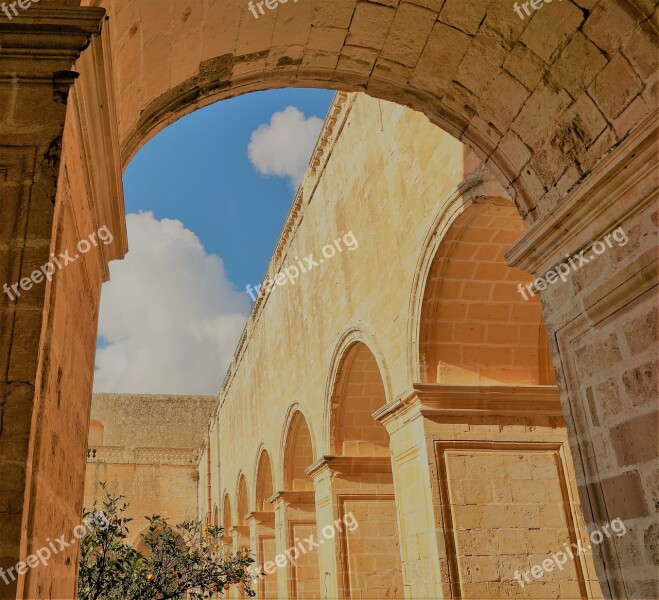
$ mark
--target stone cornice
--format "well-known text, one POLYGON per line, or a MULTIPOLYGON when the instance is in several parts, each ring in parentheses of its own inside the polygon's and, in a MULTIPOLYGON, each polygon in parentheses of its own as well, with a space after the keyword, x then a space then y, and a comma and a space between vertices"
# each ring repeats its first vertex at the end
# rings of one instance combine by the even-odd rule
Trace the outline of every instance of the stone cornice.
MULTIPOLYGON (((349 97, 347 92, 339 91, 334 97, 327 114, 317 141, 309 161, 310 170, 314 175, 323 162, 324 157, 324 165, 329 158, 332 149, 347 117, 349 110, 344 110, 344 106, 349 97), (336 135, 334 135, 336 125, 343 112, 343 117, 336 135)), ((352 94, 352 101, 346 108, 350 108, 354 99, 354 94, 352 94)))
POLYGON ((591 170, 588 177, 573 187, 561 202, 534 225, 506 254, 507 263, 534 274, 543 274, 565 259, 566 255, 572 255, 619 226, 621 222, 643 210, 649 204, 657 199, 658 192, 657 157, 658 148, 659 110, 655 110, 616 148, 591 170))
POLYGON ((375 457, 365 456, 324 456, 306 468, 305 473, 310 477, 314 477, 326 469, 334 474, 347 475, 375 476, 391 474, 391 460, 389 456, 379 456, 375 457))
POLYGON ((73 62, 88 44, 91 36, 99 33, 105 9, 95 7, 58 7, 32 6, 11 20, 3 17, 0 21, 0 80, 14 78, 51 80, 56 72, 70 70, 73 62))
POLYGON ((375 420, 385 423, 406 411, 413 410, 426 417, 441 417, 508 416, 562 416, 562 408, 558 391, 555 386, 468 386, 433 384, 414 384, 412 388, 403 393, 394 401, 384 406, 372 414, 375 420))

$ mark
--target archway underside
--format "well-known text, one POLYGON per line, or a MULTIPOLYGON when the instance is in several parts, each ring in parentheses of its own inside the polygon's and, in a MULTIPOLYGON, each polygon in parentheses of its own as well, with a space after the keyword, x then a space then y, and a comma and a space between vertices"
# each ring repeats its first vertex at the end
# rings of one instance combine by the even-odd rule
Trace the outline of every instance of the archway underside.
POLYGON ((473 148, 508 189, 527 225, 552 208, 572 185, 589 172, 605 152, 626 136, 633 124, 656 108, 656 74, 650 49, 657 38, 650 19, 655 9, 651 1, 550 2, 529 16, 520 17, 507 2, 466 2, 458 1, 384 4, 359 1, 310 1, 282 4, 256 19, 244 4, 203 0, 187 7, 172 0, 135 4, 124 0, 88 1, 106 7, 113 59, 120 148, 124 166, 147 139, 181 116, 214 101, 253 91, 282 87, 314 87, 365 92, 376 97, 409 106, 473 148))

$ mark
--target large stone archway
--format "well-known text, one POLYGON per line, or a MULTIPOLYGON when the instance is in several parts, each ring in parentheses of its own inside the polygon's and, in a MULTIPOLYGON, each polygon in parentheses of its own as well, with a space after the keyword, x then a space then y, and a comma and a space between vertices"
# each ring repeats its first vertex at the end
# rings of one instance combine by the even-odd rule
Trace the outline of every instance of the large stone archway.
MULTIPOLYGON (((0 188, 2 192, 1 271, 9 283, 27 278, 55 254, 75 247, 78 240, 106 225, 114 232, 113 244, 95 246, 84 258, 27 296, 1 296, 2 417, 0 464, 7 475, 0 482, 0 567, 10 567, 31 554, 45 538, 76 526, 80 515, 98 300, 108 261, 125 255, 126 242, 120 174, 128 160, 150 136, 185 113, 221 98, 272 87, 301 86, 360 91, 412 107, 473 149, 514 200, 528 233, 509 253, 509 261, 538 276, 619 226, 637 238, 613 258, 580 271, 575 285, 555 284, 541 296, 587 521, 594 524, 620 516, 637 519, 641 529, 652 521, 651 428, 657 407, 651 401, 648 322, 651 328, 656 278, 652 202, 656 197, 656 30, 656 2, 649 0, 580 0, 549 3, 522 20, 506 1, 421 0, 417 2, 329 0, 288 3, 255 20, 242 1, 111 0, 80 8, 75 1, 53 1, 47 6, 36 5, 0 25, 0 188), (607 402, 607 390, 624 385, 642 398, 613 423, 599 418, 597 407, 607 402)), ((35 569, 0 589, 0 597, 70 596, 74 585, 75 548, 52 559, 56 577, 35 569)), ((618 558, 597 557, 603 590, 614 597, 626 597, 629 588, 618 558)))
POLYGON ((528 224, 553 207, 571 186, 601 158, 602 154, 628 133, 632 125, 655 108, 652 44, 656 42, 650 19, 655 3, 647 0, 548 2, 534 18, 521 19, 506 0, 465 3, 460 0, 423 0, 410 2, 310 1, 283 4, 256 20, 242 2, 199 0, 195 2, 91 0, 107 9, 122 165, 126 163, 146 140, 180 116, 214 101, 244 93, 276 87, 297 86, 364 91, 376 97, 406 105, 427 115, 429 119, 474 149, 505 182, 528 224))

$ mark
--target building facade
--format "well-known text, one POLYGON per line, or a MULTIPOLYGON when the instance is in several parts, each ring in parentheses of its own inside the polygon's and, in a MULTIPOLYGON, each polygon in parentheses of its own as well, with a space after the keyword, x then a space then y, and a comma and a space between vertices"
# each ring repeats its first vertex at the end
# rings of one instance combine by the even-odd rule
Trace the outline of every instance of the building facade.
POLYGON ((139 545, 141 531, 148 527, 144 517, 161 513, 172 525, 197 516, 197 503, 198 460, 204 449, 203 444, 208 421, 217 401, 214 396, 184 396, 116 394, 98 393, 92 397, 91 415, 85 476, 84 506, 90 509, 94 501, 101 502, 105 495, 99 483, 104 482, 110 494, 124 496, 128 506, 124 516, 133 519, 127 543, 139 545))

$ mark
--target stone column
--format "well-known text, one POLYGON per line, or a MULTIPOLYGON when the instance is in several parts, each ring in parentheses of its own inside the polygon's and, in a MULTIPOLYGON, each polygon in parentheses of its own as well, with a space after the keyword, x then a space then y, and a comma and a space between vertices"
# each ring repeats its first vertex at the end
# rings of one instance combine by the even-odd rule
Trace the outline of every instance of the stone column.
POLYGON ((656 110, 564 197, 557 206, 537 222, 508 253, 508 262, 540 277, 550 270, 567 273, 563 281, 554 275, 538 283, 574 461, 581 500, 589 528, 596 529, 618 517, 626 523, 627 533, 594 547, 597 570, 604 594, 612 598, 647 598, 659 596, 656 577, 659 530, 655 515, 659 501, 657 385, 657 284, 658 280, 657 237, 659 224, 657 158, 657 114, 656 110), (567 258, 583 252, 583 257, 567 258))
POLYGON ((306 473, 314 479, 316 490, 317 524, 320 565, 321 589, 323 598, 352 597, 357 590, 369 590, 370 598, 386 598, 401 597, 402 590, 401 563, 398 545, 399 541, 390 456, 324 456, 308 468, 306 473))
MULTIPOLYGON (((269 561, 274 561, 276 553, 275 528, 275 516, 274 512, 259 511, 249 513, 246 518, 250 528, 250 546, 256 562, 253 566, 258 569, 258 573, 262 573, 264 564, 269 561)), ((277 598, 277 587, 276 578, 267 576, 254 581, 254 589, 257 593, 258 600, 268 600, 277 598)))
POLYGON ((573 543, 587 543, 586 531, 576 497, 576 487, 558 395, 555 386, 459 386, 435 384, 418 384, 373 415, 386 426, 390 435, 399 521, 406 598, 450 597, 519 598, 575 597, 601 598, 590 555, 570 560, 559 570, 545 572, 538 579, 515 581, 516 573, 529 573, 534 566, 573 543))
POLYGON ((97 8, 33 6, 11 20, 0 18, 0 286, 7 285, 0 297, 0 471, 0 567, 6 571, 47 545, 47 540, 64 536, 71 546, 51 558, 47 567, 34 568, 0 585, 0 598, 75 597, 77 549, 72 530, 81 520, 86 447, 100 285, 108 278, 107 261, 124 256, 126 242, 111 71, 100 33, 104 9, 97 8), (82 255, 76 244, 105 225, 114 237, 109 245, 98 243, 82 255), (68 251, 75 260, 56 269, 53 258, 68 251))
POLYGON ((426 444, 426 438, 420 400, 416 397, 408 402, 399 402, 385 406, 372 416, 386 427, 390 437, 393 477, 397 503, 403 582, 405 598, 451 598, 450 588, 447 584, 448 576, 448 565, 441 540, 437 533, 436 504, 432 492, 433 485, 426 444))
POLYGON ((302 553, 294 561, 284 560, 287 550, 291 549, 311 534, 316 538, 316 520, 314 491, 301 490, 299 491, 279 491, 268 500, 275 508, 275 528, 277 557, 279 561, 276 565, 277 589, 277 598, 301 599, 318 597, 318 557, 316 552, 302 553))
MULTIPOLYGON (((332 495, 332 472, 329 467, 329 463, 324 456, 305 471, 314 480, 315 494, 317 530, 321 530, 323 526, 330 524, 337 518, 335 505, 332 495)), ((343 582, 339 568, 340 558, 340 548, 337 542, 332 543, 325 543, 317 548, 318 553, 321 596, 324 600, 344 597, 343 582)))

